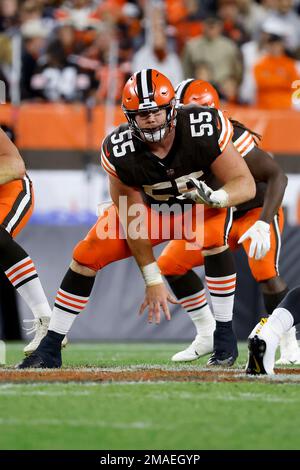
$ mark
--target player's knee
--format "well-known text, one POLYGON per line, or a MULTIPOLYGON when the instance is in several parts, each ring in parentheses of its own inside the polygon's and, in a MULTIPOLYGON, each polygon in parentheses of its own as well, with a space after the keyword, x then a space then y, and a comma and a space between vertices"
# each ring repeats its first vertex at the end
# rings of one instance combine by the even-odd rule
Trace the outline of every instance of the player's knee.
POLYGON ((263 293, 270 294, 276 294, 283 291, 288 288, 284 280, 279 276, 275 276, 259 282, 263 293))
POLYGON ((202 253, 205 256, 210 256, 219 254, 227 250, 228 249, 228 245, 222 245, 222 246, 206 248, 203 248, 202 253))
POLYGON ((269 271, 270 270, 266 270, 266 267, 262 265, 264 263, 254 262, 252 266, 250 263, 250 267, 251 273, 253 277, 257 283, 264 283, 268 282, 268 280, 274 277, 274 273, 269 271))
POLYGON ((211 231, 209 236, 204 238, 203 249, 203 250, 207 251, 214 250, 218 253, 218 250, 223 251, 228 248, 228 245, 224 244, 224 234, 219 232, 211 233, 211 231))
POLYGON ((189 268, 180 264, 176 263, 176 259, 175 261, 172 257, 165 255, 161 255, 158 260, 157 262, 161 272, 164 276, 183 275, 189 270, 189 268))
POLYGON ((101 267, 101 263, 98 256, 96 256, 96 251, 92 241, 82 240, 75 247, 73 253, 73 260, 77 263, 82 266, 90 269, 94 271, 98 271, 101 267))
POLYGON ((265 274, 255 271, 253 272, 252 270, 252 275, 254 279, 257 283, 262 283, 266 281, 265 276, 265 274))
POLYGON ((157 261, 159 268, 161 272, 164 276, 173 275, 173 268, 170 258, 167 256, 161 255, 158 259, 157 261))
POLYGON ((71 264, 70 265, 70 269, 76 273, 87 277, 93 277, 96 275, 96 271, 88 267, 82 265, 77 262, 78 261, 72 260, 71 264))

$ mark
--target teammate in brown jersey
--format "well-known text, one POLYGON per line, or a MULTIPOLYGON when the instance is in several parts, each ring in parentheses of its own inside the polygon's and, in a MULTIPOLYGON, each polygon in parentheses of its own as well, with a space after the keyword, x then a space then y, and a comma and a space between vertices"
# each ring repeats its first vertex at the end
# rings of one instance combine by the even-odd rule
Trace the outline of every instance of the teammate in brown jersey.
MULTIPOLYGON (((287 286, 279 274, 278 264, 281 244, 281 235, 284 223, 283 211, 280 205, 283 197, 287 179, 281 169, 270 156, 257 147, 255 140, 259 137, 239 122, 231 120, 234 128, 234 133, 232 139, 234 145, 245 160, 256 181, 257 191, 254 199, 236 207, 233 212, 231 221, 228 225, 227 240, 231 249, 236 249, 242 244, 248 256, 248 261, 253 277, 260 284, 267 312, 270 315, 287 293, 287 286)), ((191 269, 204 264, 204 257, 200 250, 191 250, 183 240, 174 240, 169 243, 162 253, 158 260, 159 266, 184 309, 195 324, 197 336, 189 347, 173 356, 173 361, 190 361, 195 360, 202 356, 206 349, 206 344, 210 342, 210 338, 203 333, 203 322, 205 328, 206 320, 211 313, 205 294, 204 286, 198 277, 191 269)), ((176 91, 176 97, 178 105, 197 104, 216 108, 220 108, 219 96, 215 89, 210 83, 199 80, 188 79, 179 84, 176 91)), ((300 353, 296 338, 295 327, 281 339, 281 357, 277 363, 300 363, 300 353)), ((217 349, 209 360, 209 365, 221 365, 223 360, 221 351, 222 347, 224 312, 218 318, 218 312, 214 312, 217 322, 215 345, 217 349)), ((222 284, 215 284, 208 277, 207 284, 212 296, 222 296, 224 289, 222 284)), ((215 255, 216 262, 219 255, 215 255)), ((228 282, 225 278, 224 285, 228 282)))
POLYGON ((229 248, 224 250, 224 229, 228 213, 227 208, 255 197, 255 184, 247 166, 231 142, 233 129, 229 120, 218 110, 195 107, 175 111, 175 92, 169 80, 157 70, 145 69, 134 74, 124 87, 122 105, 129 124, 120 126, 104 139, 101 155, 102 165, 109 175, 110 191, 113 202, 82 241, 74 249, 73 260, 58 292, 47 336, 42 341, 38 349, 18 367, 61 367, 60 343, 78 314, 87 304, 97 272, 109 263, 134 255, 145 281, 145 298, 140 310, 141 314, 148 306, 148 321, 160 322, 160 308, 170 320, 168 301, 176 302, 166 288, 153 253, 153 246, 167 239, 175 238, 175 225, 183 227, 188 212, 191 226, 199 225, 194 232, 195 238, 203 228, 203 247, 207 253, 221 249, 224 253, 224 263, 217 268, 213 266, 216 278, 224 275, 223 269, 235 281, 235 271, 229 248), (178 203, 177 196, 193 189, 193 181, 207 180, 212 173, 223 183, 222 188, 211 193, 205 200, 204 223, 200 222, 197 215, 202 206, 181 200, 178 212, 166 212, 166 206, 178 203), (131 230, 136 220, 136 214, 132 215, 132 210, 137 207, 140 214, 136 231, 131 230), (165 220, 169 221, 170 233, 166 236, 162 228, 165 220), (211 220, 217 221, 222 230, 217 230, 211 220), (116 221, 116 227, 109 225, 112 220, 116 221), (126 203, 125 211, 123 205, 124 199, 126 203))

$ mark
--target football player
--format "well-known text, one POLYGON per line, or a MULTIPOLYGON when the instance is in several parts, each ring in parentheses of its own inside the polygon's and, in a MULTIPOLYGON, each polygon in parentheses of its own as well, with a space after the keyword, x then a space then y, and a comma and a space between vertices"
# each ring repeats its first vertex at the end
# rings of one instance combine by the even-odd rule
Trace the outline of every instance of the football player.
MULTIPOLYGON (((227 240, 231 249, 236 249, 242 244, 248 256, 248 261, 253 277, 259 284, 261 288, 267 313, 270 315, 286 294, 288 290, 286 284, 279 274, 278 264, 281 244, 281 236, 284 222, 282 209, 280 205, 283 197, 287 181, 286 177, 274 160, 265 152, 258 148, 255 141, 259 136, 248 129, 241 123, 231 120, 234 130, 232 142, 244 159, 256 181, 257 192, 254 199, 236 207, 233 213, 232 224, 228 224, 227 240)), ((204 286, 199 278, 191 269, 196 266, 204 265, 204 258, 200 250, 188 250, 185 241, 175 240, 170 242, 159 257, 158 262, 160 268, 177 298, 195 325, 197 333, 196 337, 189 347, 173 356, 172 361, 193 361, 204 355, 205 345, 209 340, 203 332, 202 322, 211 312, 205 296, 204 286)), ((210 83, 199 80, 188 79, 178 85, 176 92, 177 106, 196 104, 220 109, 220 101, 217 91, 210 83)), ((300 363, 300 353, 296 338, 295 327, 281 339, 281 357, 277 363, 300 363)), ((228 323, 229 318, 218 312, 214 312, 217 327, 214 334, 219 338, 222 334, 224 321, 228 323)), ((224 365, 223 351, 216 349, 207 364, 214 365, 224 365)), ((215 286, 215 290, 210 290, 212 296, 221 294, 222 290, 215 286)), ((212 280, 206 277, 209 289, 212 280)), ((217 265, 220 254, 216 254, 215 259, 217 265)), ((216 346, 223 341, 219 339, 216 346)))
POLYGON ((26 225, 33 211, 34 200, 32 184, 28 176, 25 172, 25 165, 16 147, 4 131, 0 127, 0 266, 11 283, 17 290, 32 312, 34 317, 32 328, 28 331, 36 333, 33 339, 24 349, 25 356, 34 351, 47 332, 51 314, 51 310, 39 279, 34 263, 28 254, 14 239, 26 225))
MULTIPOLYGON (((160 308, 168 321, 170 317, 168 302, 176 302, 166 288, 153 253, 153 246, 167 239, 175 238, 178 227, 185 226, 185 216, 190 215, 190 228, 198 224, 193 241, 203 227, 197 215, 202 206, 185 200, 178 201, 177 197, 194 189, 197 184, 198 202, 205 203, 203 245, 206 253, 222 251, 222 260, 217 267, 212 256, 205 256, 205 267, 212 279, 212 284, 223 283, 224 277, 230 281, 223 284, 231 304, 224 307, 232 310, 235 270, 230 251, 224 247, 224 239, 228 216, 227 208, 245 202, 255 196, 255 183, 247 166, 231 142, 233 129, 229 120, 218 110, 195 106, 177 111, 175 107, 175 91, 169 79, 155 69, 143 69, 130 77, 123 90, 122 107, 128 122, 118 127, 104 139, 101 151, 101 162, 109 177, 110 191, 113 202, 82 241, 75 247, 72 261, 59 289, 47 334, 35 352, 21 363, 18 367, 44 367, 53 368, 61 366, 61 341, 77 316, 87 304, 97 272, 110 263, 133 255, 142 273, 145 283, 145 298, 140 310, 140 314, 148 307, 148 321, 160 322, 160 308), (212 173, 222 182, 222 188, 207 194, 203 181, 208 179, 212 173), (166 218, 170 225, 171 233, 166 234, 163 229, 166 218), (179 211, 163 213, 169 206, 178 208, 180 202, 179 211), (138 223, 133 212, 137 209, 139 213, 138 223), (137 230, 131 230, 135 223, 137 230)), ((206 323, 211 335, 214 328, 214 321, 211 316, 206 323)), ((184 227, 184 237, 189 238, 184 227)))

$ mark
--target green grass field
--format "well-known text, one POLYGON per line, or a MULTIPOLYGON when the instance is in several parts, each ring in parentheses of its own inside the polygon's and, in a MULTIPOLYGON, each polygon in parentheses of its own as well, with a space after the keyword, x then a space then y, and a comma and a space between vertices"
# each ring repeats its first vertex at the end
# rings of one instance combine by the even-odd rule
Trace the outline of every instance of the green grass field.
MULTIPOLYGON (((0 384, 0 449, 170 449, 300 449, 299 433, 300 425, 299 407, 300 403, 299 385, 295 383, 266 383, 260 378, 244 383, 151 382, 123 383, 54 383, 0 384)), ((64 367, 83 367, 120 368, 152 366, 187 369, 203 367, 207 358, 185 365, 175 365, 170 360, 171 356, 183 346, 176 344, 74 344, 70 345, 64 353, 64 367)), ((8 366, 20 361, 22 344, 12 343, 7 346, 8 366)), ((246 357, 246 346, 241 344, 238 367, 243 367, 246 357)))

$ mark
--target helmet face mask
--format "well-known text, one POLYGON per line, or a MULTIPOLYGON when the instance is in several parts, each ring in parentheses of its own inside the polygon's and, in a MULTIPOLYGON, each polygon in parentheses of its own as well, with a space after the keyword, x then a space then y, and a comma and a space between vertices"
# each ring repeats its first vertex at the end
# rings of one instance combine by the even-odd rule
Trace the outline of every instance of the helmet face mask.
POLYGON ((175 105, 169 106, 155 107, 151 110, 139 112, 129 112, 127 116, 128 121, 131 129, 135 136, 144 141, 153 143, 161 141, 167 135, 170 128, 170 123, 172 120, 172 114, 174 111, 175 105), (161 110, 165 110, 165 118, 162 124, 152 128, 150 127, 143 127, 137 123, 137 118, 140 116, 146 116, 151 113, 156 114, 161 110))
POLYGON ((150 111, 143 111, 136 114, 135 119, 136 124, 139 130, 139 132, 142 137, 142 139, 148 142, 157 142, 161 141, 164 137, 166 132, 166 109, 157 107, 150 111), (148 118, 149 114, 153 114, 158 122, 160 122, 161 118, 165 121, 152 128, 147 127, 143 127, 143 123, 142 121, 148 118))
POLYGON ((153 69, 143 69, 129 78, 124 88, 122 100, 122 109, 128 121, 130 129, 135 136, 143 141, 155 143, 163 140, 176 123, 175 96, 175 91, 169 79, 159 72, 153 69), (151 113, 155 114, 162 109, 166 109, 166 114, 164 123, 154 128, 147 127, 142 127, 137 123, 136 116, 146 116, 151 113))

